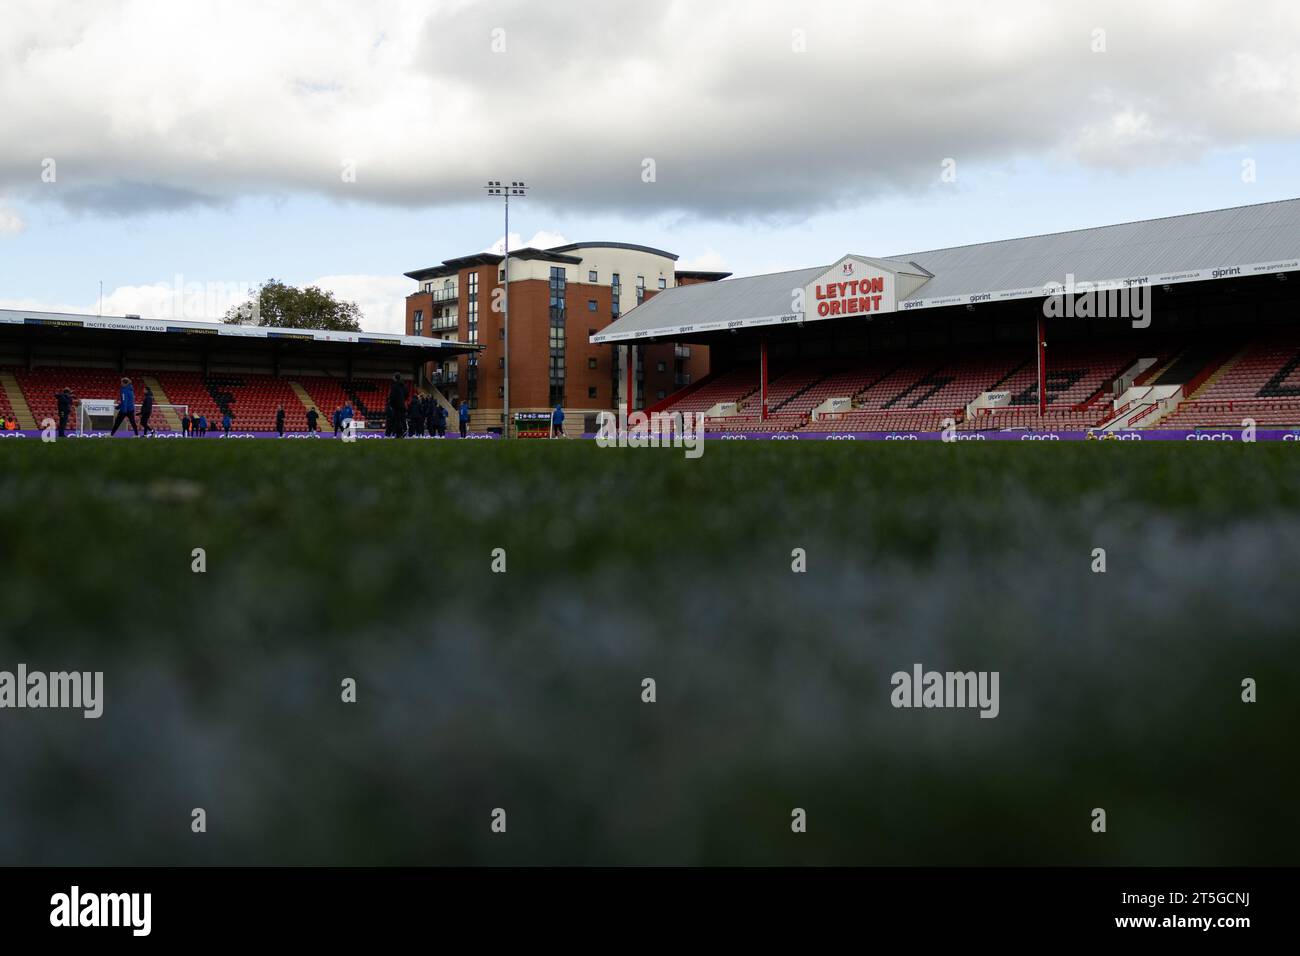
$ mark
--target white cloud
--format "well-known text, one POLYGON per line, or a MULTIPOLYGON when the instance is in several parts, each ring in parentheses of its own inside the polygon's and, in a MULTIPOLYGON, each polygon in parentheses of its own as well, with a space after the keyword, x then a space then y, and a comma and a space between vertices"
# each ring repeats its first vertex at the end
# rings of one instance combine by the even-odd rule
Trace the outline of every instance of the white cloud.
POLYGON ((18 212, 4 205, 0 205, 0 238, 17 235, 25 230, 26 224, 18 212))
POLYGON ((947 156, 967 165, 1050 153, 1078 163, 1127 168, 1196 159, 1208 148, 1300 139, 1300 3, 1260 0, 1243 12, 1173 0, 1094 0, 1086 5, 1014 0, 995 5, 926 1, 866 7, 850 0, 716 0, 707 4, 648 4, 635 0, 604 0, 597 16, 586 6, 508 0, 498 3, 327 0, 270 4, 253 0, 104 0, 79 4, 7 0, 0 44, 0 188, 77 208, 120 213, 287 192, 415 206, 481 201, 486 178, 517 175, 532 185, 530 204, 631 214, 675 209, 705 216, 798 216, 896 191, 928 189, 947 156), (39 181, 44 157, 58 160, 58 182, 39 181), (1106 29, 1106 53, 1091 52, 1093 29, 1106 29), (804 30, 807 52, 794 52, 795 29, 804 30), (492 51, 495 28, 504 29, 505 50, 492 51), (646 158, 656 163, 653 183, 641 177, 646 158), (343 162, 355 163, 355 182, 344 182, 343 162))
POLYGON ((305 285, 315 285, 334 294, 343 301, 355 301, 364 315, 362 324, 365 331, 399 333, 405 332, 405 297, 415 290, 410 279, 402 276, 352 275, 324 276, 305 285))
POLYGON ((727 271, 723 257, 711 248, 695 256, 682 256, 675 265, 678 270, 721 271, 727 271))

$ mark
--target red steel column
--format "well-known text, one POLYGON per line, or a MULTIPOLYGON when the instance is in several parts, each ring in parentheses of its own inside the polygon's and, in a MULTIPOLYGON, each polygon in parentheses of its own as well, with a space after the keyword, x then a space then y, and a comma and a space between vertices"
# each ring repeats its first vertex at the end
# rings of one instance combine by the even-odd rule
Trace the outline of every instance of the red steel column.
POLYGON ((768 345, 767 336, 762 336, 760 340, 760 385, 761 419, 765 421, 768 419, 768 345))
POLYGON ((1038 383, 1039 413, 1040 417, 1046 412, 1046 357, 1045 324, 1043 317, 1039 316, 1037 320, 1038 383))

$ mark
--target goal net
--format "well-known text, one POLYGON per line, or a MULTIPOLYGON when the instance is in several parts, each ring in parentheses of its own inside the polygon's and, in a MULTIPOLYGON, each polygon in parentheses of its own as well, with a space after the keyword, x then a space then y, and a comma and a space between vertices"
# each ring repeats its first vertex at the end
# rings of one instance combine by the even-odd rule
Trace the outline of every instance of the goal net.
MULTIPOLYGON (((81 399, 77 409, 77 434, 84 435, 110 432, 117 413, 116 401, 111 399, 81 399)), ((189 416, 189 405, 154 403, 148 425, 150 433, 181 433, 182 419, 189 416)), ((138 402, 135 407, 136 424, 143 430, 140 412, 142 406, 138 402)), ((124 419, 119 431, 131 432, 129 420, 124 419)))

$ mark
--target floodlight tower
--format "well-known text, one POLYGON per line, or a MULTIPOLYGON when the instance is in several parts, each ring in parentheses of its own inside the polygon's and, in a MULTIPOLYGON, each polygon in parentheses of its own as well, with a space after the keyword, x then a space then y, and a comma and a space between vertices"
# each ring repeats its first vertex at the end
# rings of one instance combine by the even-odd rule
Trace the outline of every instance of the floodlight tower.
POLYGON ((510 423, 509 419, 510 405, 509 376, 510 372, 509 325, 509 201, 512 196, 521 198, 525 196, 529 188, 525 183, 513 181, 507 184, 500 181, 489 181, 485 187, 490 197, 502 197, 504 205, 504 236, 503 321, 503 419, 502 438, 508 438, 510 434, 510 423))

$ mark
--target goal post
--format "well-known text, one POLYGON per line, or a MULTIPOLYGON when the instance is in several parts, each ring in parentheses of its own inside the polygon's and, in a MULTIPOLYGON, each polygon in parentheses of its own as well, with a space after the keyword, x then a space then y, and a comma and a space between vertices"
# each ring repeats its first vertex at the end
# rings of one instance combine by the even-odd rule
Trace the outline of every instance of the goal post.
MULTIPOLYGON (((117 402, 112 399, 80 399, 77 409, 76 434, 89 435, 109 432, 117 413, 117 402)), ((151 413, 149 427, 151 432, 166 433, 181 433, 182 419, 189 415, 189 406, 184 404, 155 403, 151 413)), ((135 405, 136 424, 140 424, 141 403, 135 405)), ((129 430, 129 423, 124 420, 122 428, 129 430)))

